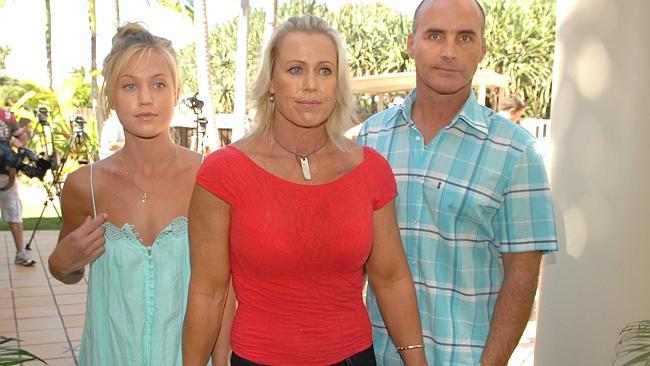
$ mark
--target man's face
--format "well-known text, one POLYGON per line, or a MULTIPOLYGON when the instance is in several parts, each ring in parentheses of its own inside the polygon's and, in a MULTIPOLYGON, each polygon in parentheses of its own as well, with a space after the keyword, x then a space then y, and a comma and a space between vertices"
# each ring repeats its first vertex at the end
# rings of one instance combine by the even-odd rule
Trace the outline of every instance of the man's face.
POLYGON ((416 19, 416 29, 408 37, 408 54, 415 60, 418 89, 425 87, 437 94, 444 95, 452 95, 460 93, 468 93, 471 86, 471 80, 486 52, 486 48, 482 35, 483 17, 474 0, 432 0, 427 3, 423 4, 416 19))

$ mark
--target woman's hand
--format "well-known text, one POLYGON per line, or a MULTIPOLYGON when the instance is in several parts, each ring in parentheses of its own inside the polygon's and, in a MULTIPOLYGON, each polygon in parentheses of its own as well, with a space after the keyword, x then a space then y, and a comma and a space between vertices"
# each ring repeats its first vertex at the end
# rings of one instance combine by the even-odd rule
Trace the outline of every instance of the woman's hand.
POLYGON ((96 218, 92 219, 87 215, 83 224, 60 240, 48 260, 50 271, 55 278, 65 283, 73 283, 78 282, 83 275, 83 268, 104 253, 104 244, 105 244, 103 223, 107 220, 107 214, 100 214, 96 218))

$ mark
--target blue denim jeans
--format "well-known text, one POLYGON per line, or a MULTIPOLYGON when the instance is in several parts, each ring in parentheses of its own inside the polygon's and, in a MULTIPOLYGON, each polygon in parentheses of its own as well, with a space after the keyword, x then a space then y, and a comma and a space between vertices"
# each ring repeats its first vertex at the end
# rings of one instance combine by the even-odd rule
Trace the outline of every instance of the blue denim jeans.
MULTIPOLYGON (((376 361, 372 344, 370 347, 341 361, 336 363, 330 366, 376 366, 376 361)), ((231 356, 231 366, 265 366, 262 364, 254 363, 239 356, 233 352, 231 356)))

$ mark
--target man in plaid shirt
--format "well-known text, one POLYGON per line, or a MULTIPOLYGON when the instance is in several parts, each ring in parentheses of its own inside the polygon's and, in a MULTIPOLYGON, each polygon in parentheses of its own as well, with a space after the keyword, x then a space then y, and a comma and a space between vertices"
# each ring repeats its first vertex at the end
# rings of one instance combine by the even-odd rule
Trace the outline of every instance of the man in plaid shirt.
MULTIPOLYGON (((485 14, 476 0, 424 0, 415 12, 413 29, 408 39, 408 52, 416 63, 416 86, 403 103, 373 116, 365 122, 359 134, 358 143, 375 148, 385 156, 392 166, 398 184, 397 213, 401 234, 416 288, 423 327, 426 356, 432 365, 505 366, 519 340, 529 318, 536 290, 542 254, 557 250, 553 207, 542 157, 536 149, 536 141, 526 130, 478 104, 471 88, 471 80, 486 52, 484 36, 485 14)), ((398 365, 402 362, 386 331, 374 294, 370 289, 367 301, 373 324, 374 345, 379 365, 398 365)))

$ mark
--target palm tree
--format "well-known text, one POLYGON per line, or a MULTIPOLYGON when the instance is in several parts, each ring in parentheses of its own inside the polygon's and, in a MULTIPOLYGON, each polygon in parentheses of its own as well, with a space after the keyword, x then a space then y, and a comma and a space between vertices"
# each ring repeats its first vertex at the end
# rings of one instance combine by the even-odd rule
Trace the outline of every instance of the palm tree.
POLYGON ((115 0, 114 2, 115 14, 115 18, 114 20, 116 29, 120 27, 121 23, 120 19, 120 15, 119 0, 115 0))
POLYGON ((265 8, 265 18, 263 38, 261 44, 260 55, 263 54, 263 51, 267 44, 269 40, 272 33, 277 25, 278 4, 278 0, 273 0, 270 7, 265 8))
POLYGON ((53 90, 53 83, 52 60, 51 35, 51 28, 52 30, 51 21, 51 15, 50 0, 45 0, 46 24, 45 40, 46 52, 47 63, 48 81, 49 90, 53 90))
POLYGON ((97 78, 98 73, 97 66, 97 37, 96 28, 97 30, 95 0, 89 0, 89 26, 91 34, 91 67, 90 71, 91 79, 91 92, 93 107, 96 119, 98 131, 101 131, 104 121, 103 111, 99 102, 99 92, 97 78))
POLYGON ((156 0, 162 5, 188 17, 193 21, 196 31, 196 42, 195 55, 197 66, 198 92, 198 96, 204 103, 204 110, 207 115, 209 123, 207 134, 208 134, 209 147, 213 150, 217 148, 219 143, 219 137, 217 124, 213 116, 214 109, 212 103, 212 86, 210 69, 209 64, 209 47, 208 43, 209 37, 207 19, 206 4, 206 0, 156 0))
POLYGON ((234 114, 238 116, 239 120, 244 121, 246 116, 246 94, 247 56, 248 18, 250 10, 250 5, 248 0, 241 0, 241 8, 242 12, 239 19, 237 39, 235 87, 234 108, 234 114))

